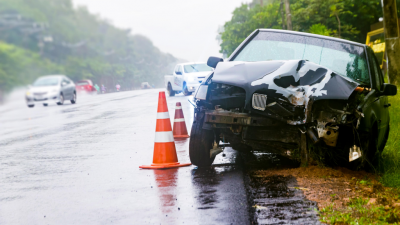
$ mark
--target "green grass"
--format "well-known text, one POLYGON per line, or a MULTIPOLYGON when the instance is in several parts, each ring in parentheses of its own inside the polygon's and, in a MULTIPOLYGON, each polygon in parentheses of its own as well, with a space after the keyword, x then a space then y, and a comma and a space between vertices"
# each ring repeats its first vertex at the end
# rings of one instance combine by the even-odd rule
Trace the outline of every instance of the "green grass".
POLYGON ((390 132, 388 141, 382 154, 382 159, 379 165, 379 169, 382 173, 381 181, 385 186, 392 187, 400 187, 400 94, 389 98, 389 103, 392 105, 389 107, 390 117, 390 132))
POLYGON ((334 204, 324 208, 320 211, 321 216, 320 217, 321 222, 332 224, 355 224, 388 224, 395 223, 399 221, 398 210, 393 208, 389 209, 385 209, 383 206, 375 205, 371 205, 367 206, 368 199, 356 198, 351 199, 346 208, 339 209, 335 209, 334 204))

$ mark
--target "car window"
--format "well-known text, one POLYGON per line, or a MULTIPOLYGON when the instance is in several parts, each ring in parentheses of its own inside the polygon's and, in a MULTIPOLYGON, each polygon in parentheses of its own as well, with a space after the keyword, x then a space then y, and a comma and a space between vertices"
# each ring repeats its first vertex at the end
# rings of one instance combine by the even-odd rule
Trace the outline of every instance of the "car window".
POLYGON ((368 54, 370 59, 371 73, 373 77, 374 75, 374 82, 377 90, 380 91, 383 89, 383 82, 384 84, 382 73, 380 68, 379 63, 373 51, 369 48, 368 49, 368 54))
POLYGON ((81 81, 76 84, 79 86, 89 85, 89 82, 85 81, 81 81))
POLYGON ((67 85, 71 83, 70 82, 67 78, 63 78, 63 83, 64 81, 67 85))
POLYGON ((179 71, 179 65, 177 65, 174 70, 175 74, 179 71))
POLYGON ((230 60, 237 61, 258 61, 281 60, 307 60, 328 68, 343 76, 347 77, 357 82, 365 84, 370 84, 367 61, 366 62, 365 52, 363 47, 342 42, 320 38, 306 36, 293 34, 269 32, 260 32, 230 60))
POLYGON ((180 76, 182 73, 182 66, 178 66, 178 72, 180 72, 181 73, 180 76))

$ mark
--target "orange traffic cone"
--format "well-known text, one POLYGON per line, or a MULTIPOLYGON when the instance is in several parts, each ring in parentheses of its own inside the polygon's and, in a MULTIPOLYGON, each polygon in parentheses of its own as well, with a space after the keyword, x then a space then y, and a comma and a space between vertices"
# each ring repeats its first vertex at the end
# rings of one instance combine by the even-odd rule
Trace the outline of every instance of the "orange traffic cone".
POLYGON ((153 162, 151 165, 147 165, 139 166, 139 168, 148 169, 162 169, 178 167, 187 166, 191 165, 191 163, 180 164, 178 161, 170 120, 166 99, 165 92, 159 92, 159 96, 157 116, 156 131, 154 149, 153 162))
POLYGON ((188 138, 189 136, 187 130, 185 121, 181 104, 182 103, 178 102, 176 103, 175 114, 173 130, 173 137, 176 138, 188 138))

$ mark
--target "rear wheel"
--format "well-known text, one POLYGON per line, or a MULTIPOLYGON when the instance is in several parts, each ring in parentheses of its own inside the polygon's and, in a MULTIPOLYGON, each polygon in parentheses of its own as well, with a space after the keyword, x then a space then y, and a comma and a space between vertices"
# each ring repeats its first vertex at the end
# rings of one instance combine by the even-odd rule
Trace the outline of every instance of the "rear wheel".
POLYGON ((28 105, 29 108, 33 108, 35 106, 33 105, 28 105))
POLYGON ((44 104, 42 105, 47 107, 48 105, 48 103, 42 103, 44 104))
POLYGON ((172 88, 171 84, 169 82, 168 85, 167 89, 169 96, 175 96, 175 92, 172 88))
POLYGON ((206 167, 211 165, 215 159, 215 155, 210 156, 210 150, 213 148, 214 140, 215 142, 214 133, 212 130, 206 130, 202 128, 203 123, 206 113, 202 112, 197 115, 196 121, 194 121, 192 126, 189 147, 189 154, 191 162, 195 165, 201 167, 206 167))
POLYGON ((75 104, 76 102, 77 97, 75 91, 73 94, 73 98, 71 100, 71 104, 75 104))
POLYGON ((64 101, 64 99, 63 94, 60 94, 59 98, 59 102, 56 103, 59 105, 63 105, 64 101))
POLYGON ((183 92, 185 96, 188 96, 192 94, 192 93, 188 91, 186 84, 183 91, 183 92))

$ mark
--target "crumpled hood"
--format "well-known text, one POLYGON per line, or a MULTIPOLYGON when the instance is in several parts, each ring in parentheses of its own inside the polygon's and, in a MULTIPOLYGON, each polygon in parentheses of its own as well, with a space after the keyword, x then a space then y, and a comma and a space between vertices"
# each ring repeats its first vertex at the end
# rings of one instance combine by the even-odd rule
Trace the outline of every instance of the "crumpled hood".
POLYGON ((311 97, 314 101, 324 99, 330 99, 347 100, 359 84, 334 72, 327 68, 311 62, 302 60, 289 60, 287 61, 276 61, 244 62, 237 61, 227 62, 221 62, 217 65, 212 78, 212 82, 231 85, 243 88, 246 92, 246 102, 245 107, 251 110, 251 100, 253 93, 260 93, 288 100, 292 105, 301 105, 306 106, 311 97))

